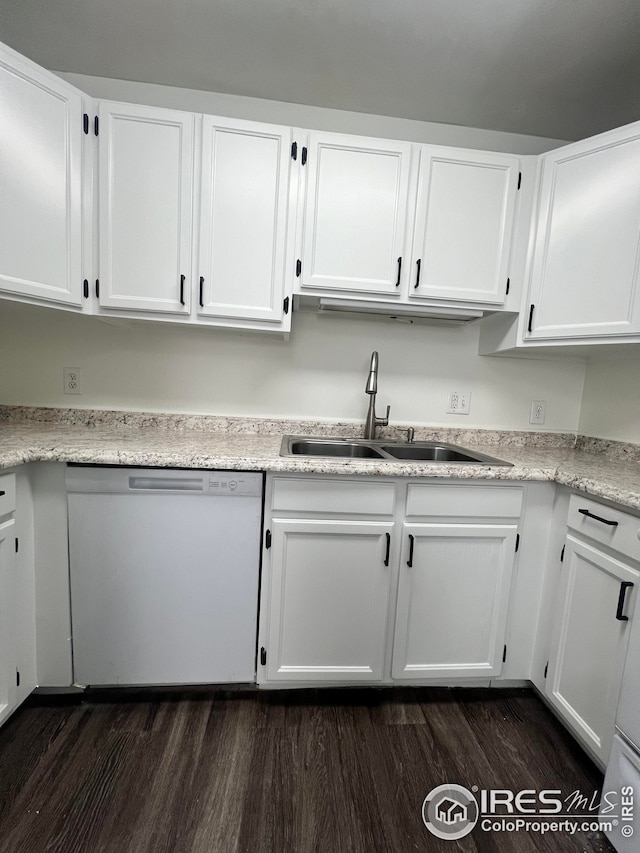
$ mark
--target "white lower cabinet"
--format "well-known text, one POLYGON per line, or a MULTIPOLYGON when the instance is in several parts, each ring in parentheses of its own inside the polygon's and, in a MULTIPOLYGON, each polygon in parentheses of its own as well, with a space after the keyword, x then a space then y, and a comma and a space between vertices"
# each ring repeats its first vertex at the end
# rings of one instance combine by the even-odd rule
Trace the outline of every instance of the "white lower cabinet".
POLYGON ((403 532, 403 548, 400 566, 392 671, 393 679, 481 677, 499 675, 501 671, 517 525, 469 524, 405 524, 403 532))
POLYGON ((11 518, 0 523, 0 724, 13 711, 16 700, 16 687, 15 586, 15 520, 11 518))
POLYGON ((392 478, 385 481, 368 478, 299 478, 274 475, 267 482, 259 643, 258 682, 265 685, 287 682, 315 683, 408 682, 439 683, 499 676, 502 667, 517 531, 523 492, 522 487, 431 484, 392 478), (434 507, 431 517, 422 517, 434 507))
POLYGON ((560 589, 546 683, 547 697, 570 728, 602 764, 606 764, 611 748, 614 732, 614 724, 636 594, 639 572, 587 543, 567 535, 563 563, 563 575, 560 589))
POLYGON ((382 679, 390 580, 388 550, 393 522, 302 520, 274 520, 272 525, 271 586, 268 640, 267 677, 271 680, 344 680, 357 681, 382 679))

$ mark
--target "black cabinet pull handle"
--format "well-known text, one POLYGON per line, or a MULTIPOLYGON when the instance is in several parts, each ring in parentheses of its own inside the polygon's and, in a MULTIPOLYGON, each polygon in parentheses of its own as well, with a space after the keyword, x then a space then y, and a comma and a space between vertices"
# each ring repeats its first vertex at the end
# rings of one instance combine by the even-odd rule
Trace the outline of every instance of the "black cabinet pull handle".
POLYGON ((609 520, 595 514, 591 512, 587 509, 579 509, 578 512, 583 515, 609 526, 616 527, 618 526, 619 522, 614 520, 609 520))
POLYGON ((99 279, 96 279, 95 284, 95 292, 96 298, 99 298, 100 294, 100 284, 99 279))
POLYGON ((302 149, 301 158, 301 163, 304 167, 307 161, 307 147, 303 147, 302 149))
POLYGON ((530 304, 530 310, 528 324, 528 332, 531 333, 532 331, 532 327, 534 308, 535 308, 534 304, 530 304))
POLYGON ((401 274, 402 262, 402 257, 398 257, 398 271, 397 276, 396 287, 399 287, 400 283, 401 274))
POLYGON ((89 284, 88 279, 84 279, 83 284, 83 295, 86 300, 89 296, 89 284))
POLYGON ((5 496, 6 492, 0 490, 0 497, 5 496))
POLYGON ((180 303, 183 307, 185 305, 184 294, 185 275, 181 275, 180 278, 180 303))
POLYGON ((416 281, 415 282, 414 289, 417 289, 419 285, 420 280, 421 266, 421 259, 418 259, 416 263, 417 267, 416 281))
POLYGON ((391 538, 390 533, 386 532, 386 553, 384 563, 385 566, 389 567, 390 549, 390 544, 391 538))
POLYGON ((633 588, 634 584, 632 582, 622 581, 621 583, 617 607, 616 618, 619 621, 628 621, 629 617, 623 614, 625 603, 626 593, 629 588, 633 588))
POLYGON ((407 567, 412 567, 413 565, 414 538, 414 536, 410 534, 409 537, 410 546, 409 547, 409 558, 407 562, 407 567))
POLYGON ((203 297, 204 283, 205 279, 201 276, 199 280, 199 303, 200 307, 204 307, 203 297))

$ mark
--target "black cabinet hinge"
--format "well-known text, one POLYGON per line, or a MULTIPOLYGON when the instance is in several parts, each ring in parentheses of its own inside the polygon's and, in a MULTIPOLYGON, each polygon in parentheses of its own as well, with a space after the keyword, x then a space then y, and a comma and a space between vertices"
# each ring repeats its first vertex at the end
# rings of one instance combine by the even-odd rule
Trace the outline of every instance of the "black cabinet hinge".
POLYGON ((522 173, 520 171, 519 173, 518 180, 517 189, 520 190, 521 186, 522 177, 522 173))
POLYGON ((560 562, 563 562, 564 560, 565 548, 567 546, 563 545, 560 557, 560 562))
POLYGON ((15 553, 18 553, 19 551, 19 539, 17 538, 15 538, 15 553))
POLYGON ((272 535, 270 530, 267 530, 265 536, 265 546, 266 550, 271 548, 272 540, 272 535))
POLYGON ((83 113, 83 130, 85 134, 89 134, 89 117, 87 113, 83 113))
POLYGON ((301 259, 297 259, 296 264, 296 277, 300 277, 301 273, 302 265, 301 259))
POLYGON ((515 548, 515 552, 518 552, 520 544, 520 535, 521 534, 517 533, 516 538, 515 548))
POLYGON ((100 292, 100 284, 99 279, 96 279, 95 284, 95 294, 97 298, 99 298, 100 292))
POLYGON ((290 299, 288 296, 284 298, 283 304, 283 308, 284 314, 288 314, 289 312, 289 305, 290 299))
POLYGON ((88 279, 84 279, 83 284, 83 295, 86 300, 89 296, 89 284, 88 279))
POLYGON ((16 686, 20 687, 20 672, 18 671, 16 671, 16 686))
POLYGON ((509 294, 510 286, 510 278, 507 279, 506 288, 506 292, 507 296, 509 294))
POLYGON ((297 151, 298 147, 297 142, 294 141, 291 146, 291 157, 294 161, 297 160, 297 151))
POLYGON ((260 652, 260 664, 265 667, 267 660, 267 655, 265 647, 261 647, 260 652))
POLYGON ((97 137, 99 134, 99 117, 96 115, 94 118, 94 135, 97 137))
POLYGON ((301 163, 303 166, 306 165, 307 161, 307 147, 303 147, 302 149, 301 156, 301 163))
POLYGON ((507 645, 504 645, 503 652, 502 663, 506 662, 507 654, 507 645))
POLYGON ((545 666, 544 673, 544 678, 546 679, 547 677, 549 662, 547 661, 545 666))

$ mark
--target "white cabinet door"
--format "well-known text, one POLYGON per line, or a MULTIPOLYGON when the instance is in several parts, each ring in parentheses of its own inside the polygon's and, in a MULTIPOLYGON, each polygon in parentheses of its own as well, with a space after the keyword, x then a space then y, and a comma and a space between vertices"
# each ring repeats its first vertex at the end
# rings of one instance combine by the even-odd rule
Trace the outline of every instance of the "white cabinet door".
POLYGON ((286 272, 285 267, 291 158, 291 129, 277 126, 226 120, 205 116, 203 120, 202 177, 200 231, 199 300, 198 313, 205 316, 246 319, 277 323, 282 322, 286 272))
POLYGON ((15 566, 15 521, 12 519, 0 524, 0 725, 14 708, 16 700, 16 677, 15 616, 15 580, 14 576, 15 566))
POLYGON ((510 156, 444 147, 422 146, 412 260, 409 287, 409 297, 425 297, 502 304, 506 295, 511 243, 519 178, 519 159, 510 156))
POLYGON ((194 114, 122 103, 101 102, 99 110, 100 121, 99 154, 99 300, 102 307, 183 314, 190 313, 191 268, 194 114))
POLYGON ((610 336, 638 333, 640 329, 640 296, 638 289, 640 264, 640 122, 551 152, 543 156, 538 218, 533 257, 529 303, 527 307, 525 339, 574 338, 603 335, 610 336))
POLYGON ((415 680, 497 676, 501 671, 517 526, 502 524, 404 524, 392 668, 392 678, 415 680))
POLYGON ((562 582, 546 685, 547 695, 568 724, 589 746, 594 754, 606 765, 614 733, 614 719, 622 677, 639 573, 622 563, 575 539, 569 535, 566 540, 562 582))
POLYGON ((304 227, 304 241, 299 287, 362 293, 399 293, 402 263, 405 250, 411 144, 322 133, 310 133, 304 227))
POLYGON ((389 548, 393 523, 311 520, 276 520, 272 524, 272 548, 270 568, 266 674, 269 681, 377 681, 382 677, 390 583, 389 548))
POLYGON ((25 297, 78 306, 83 303, 82 286, 81 155, 83 119, 81 93, 61 80, 0 44, 0 222, 0 291, 25 297))

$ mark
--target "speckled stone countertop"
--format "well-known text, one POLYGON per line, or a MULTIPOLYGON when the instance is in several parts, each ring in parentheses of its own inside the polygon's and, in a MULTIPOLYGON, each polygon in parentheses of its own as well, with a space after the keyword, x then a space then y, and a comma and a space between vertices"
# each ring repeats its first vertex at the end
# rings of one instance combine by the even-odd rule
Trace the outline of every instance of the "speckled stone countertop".
MULTIPOLYGON (((640 511, 640 447, 565 434, 416 428, 416 440, 438 440, 460 445, 512 463, 512 467, 482 465, 280 456, 280 443, 284 434, 348 436, 362 435, 359 424, 174 415, 78 410, 36 409, 0 406, 0 467, 6 468, 29 462, 44 461, 279 472, 533 481, 552 481, 640 511)), ((382 430, 381 437, 401 439, 398 427, 382 430)))

